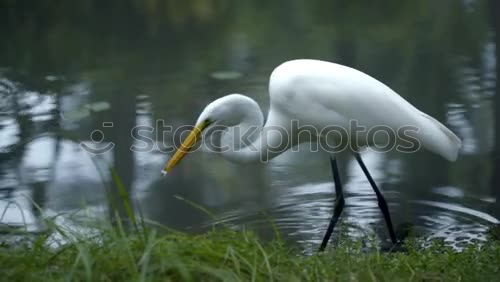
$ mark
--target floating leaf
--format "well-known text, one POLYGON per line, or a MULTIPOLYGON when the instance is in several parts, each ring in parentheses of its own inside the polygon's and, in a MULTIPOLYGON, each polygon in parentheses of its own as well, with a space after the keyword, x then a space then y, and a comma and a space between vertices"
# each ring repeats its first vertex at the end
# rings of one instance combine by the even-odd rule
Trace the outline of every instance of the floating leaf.
POLYGON ((94 112, 98 112, 106 110, 110 108, 110 104, 108 102, 104 101, 102 101, 93 103, 87 105, 87 108, 94 112))
POLYGON ((235 71, 216 71, 218 72, 213 72, 211 75, 212 78, 220 80, 230 80, 240 78, 242 75, 242 73, 235 71))
POLYGON ((62 115, 64 119, 75 122, 83 119, 89 116, 90 114, 90 110, 84 107, 85 108, 80 108, 72 111, 64 112, 62 115))
POLYGON ((109 103, 104 101, 99 101, 101 102, 96 102, 87 104, 77 109, 71 111, 65 112, 62 114, 63 118, 70 121, 75 122, 79 121, 89 116, 90 116, 91 112, 98 112, 106 110, 110 108, 110 104, 109 103))
POLYGON ((143 94, 139 95, 138 96, 137 94, 136 99, 140 100, 144 100, 149 98, 149 95, 143 94))
POLYGON ((57 76, 53 75, 47 75, 45 78, 46 80, 51 82, 59 80, 59 78, 57 76))

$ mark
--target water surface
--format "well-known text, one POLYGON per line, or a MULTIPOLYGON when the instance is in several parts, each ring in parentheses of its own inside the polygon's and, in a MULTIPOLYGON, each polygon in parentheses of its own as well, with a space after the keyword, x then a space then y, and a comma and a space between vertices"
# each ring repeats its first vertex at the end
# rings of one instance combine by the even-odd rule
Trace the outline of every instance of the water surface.
MULTIPOLYGON (((457 162, 451 163, 426 151, 410 154, 365 152, 363 156, 376 181, 386 195, 396 228, 411 224, 417 233, 427 238, 441 238, 453 244, 486 240, 485 231, 500 218, 500 160, 497 153, 500 149, 500 91, 497 85, 499 53, 499 16, 494 1, 430 1, 386 1, 382 4, 369 4, 364 1, 253 1, 247 4, 228 1, 147 1, 92 1, 37 3, 29 1, 0 1, 2 43, 0 49, 0 224, 17 225, 27 221, 30 230, 41 229, 40 214, 70 214, 83 210, 102 219, 110 216, 110 203, 120 198, 116 195, 107 195, 102 179, 109 180, 106 164, 114 166, 136 207, 145 217, 174 228, 198 232, 215 223, 256 230, 265 237, 274 237, 274 225, 288 242, 306 249, 316 248, 328 224, 335 196, 327 154, 303 150, 288 152, 267 164, 247 165, 232 164, 215 155, 198 152, 189 156, 165 179, 158 173, 168 156, 157 149, 133 153, 129 147, 142 144, 131 137, 131 129, 139 125, 154 126, 159 119, 174 127, 193 123, 205 104, 227 93, 243 93, 256 99, 266 113, 269 106, 267 88, 268 76, 278 63, 297 58, 316 58, 346 64, 370 74, 387 84, 420 109, 446 124, 462 139, 464 145, 457 162), (82 149, 82 145, 101 150, 112 142, 115 147, 96 157, 82 149), (186 202, 196 203, 213 211, 215 220, 186 202)), ((354 160, 345 159, 340 163, 346 196, 346 206, 340 227, 353 236, 376 234, 385 241, 388 237, 374 194, 354 160)), ((150 137, 159 142, 161 138, 153 132, 150 137)))

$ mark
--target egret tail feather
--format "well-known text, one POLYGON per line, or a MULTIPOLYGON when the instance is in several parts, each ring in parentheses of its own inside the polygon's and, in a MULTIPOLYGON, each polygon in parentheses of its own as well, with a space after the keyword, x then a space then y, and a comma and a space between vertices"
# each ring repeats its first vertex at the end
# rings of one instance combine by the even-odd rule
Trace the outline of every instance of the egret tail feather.
POLYGON ((444 125, 432 117, 426 114, 421 112, 421 117, 423 117, 422 126, 419 132, 419 138, 423 146, 429 150, 438 154, 450 161, 454 161, 457 159, 458 153, 462 145, 462 141, 449 129, 444 125))

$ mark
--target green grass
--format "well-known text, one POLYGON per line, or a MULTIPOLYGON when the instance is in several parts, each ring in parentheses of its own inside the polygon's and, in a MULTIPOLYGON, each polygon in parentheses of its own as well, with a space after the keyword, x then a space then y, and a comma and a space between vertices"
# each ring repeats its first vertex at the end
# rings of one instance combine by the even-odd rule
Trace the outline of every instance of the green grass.
MULTIPOLYGON (((459 253, 437 241, 424 249, 416 240, 411 240, 401 248, 405 252, 381 252, 377 249, 364 247, 362 241, 354 242, 342 235, 338 245, 328 248, 325 252, 307 256, 283 243, 275 229, 276 239, 272 241, 263 241, 250 231, 236 231, 221 227, 200 235, 192 235, 170 230, 160 235, 156 230, 146 226, 142 214, 136 219, 125 188, 116 172, 111 167, 112 183, 104 183, 108 189, 117 189, 124 208, 128 228, 124 227, 118 215, 113 228, 108 224, 95 225, 87 222, 88 227, 99 231, 85 235, 56 224, 56 218, 43 218, 49 232, 28 235, 27 231, 0 226, 0 263, 0 281, 217 281, 221 280, 228 281, 500 281, 500 226, 494 226, 488 233, 492 241, 482 245, 471 245, 459 253), (58 245, 61 238, 65 243, 58 245), (11 240, 20 236, 21 240, 11 240)), ((211 216, 209 211, 197 204, 178 196, 180 200, 211 216)), ((113 211, 119 203, 112 203, 113 211)))
POLYGON ((53 239, 49 234, 39 235, 25 243, 0 244, 0 281, 57 281, 66 280, 89 281, 207 281, 217 280, 238 281, 421 281, 425 280, 464 281, 497 281, 500 277, 500 243, 496 242, 478 246, 470 246, 461 252, 457 252, 443 245, 437 243, 425 249, 413 246, 417 244, 408 244, 407 251, 398 253, 380 252, 376 250, 365 251, 359 243, 347 241, 334 248, 329 248, 325 253, 305 256, 298 251, 285 246, 279 239, 269 242, 263 242, 251 232, 243 231, 234 231, 224 228, 216 229, 201 235, 190 235, 174 232, 159 236, 154 230, 125 233, 120 226, 114 229, 102 227, 101 234, 92 238, 74 235, 63 230, 59 230, 69 243, 56 247, 50 245, 53 239))

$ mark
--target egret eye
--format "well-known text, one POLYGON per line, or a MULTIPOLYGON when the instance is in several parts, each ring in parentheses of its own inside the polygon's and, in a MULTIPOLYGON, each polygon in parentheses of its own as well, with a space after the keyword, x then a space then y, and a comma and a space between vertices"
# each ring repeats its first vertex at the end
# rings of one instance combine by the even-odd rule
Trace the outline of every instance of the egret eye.
POLYGON ((214 121, 208 118, 203 121, 204 125, 204 129, 205 128, 212 124, 214 121))

